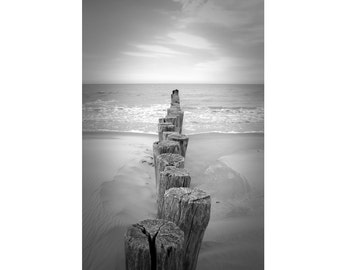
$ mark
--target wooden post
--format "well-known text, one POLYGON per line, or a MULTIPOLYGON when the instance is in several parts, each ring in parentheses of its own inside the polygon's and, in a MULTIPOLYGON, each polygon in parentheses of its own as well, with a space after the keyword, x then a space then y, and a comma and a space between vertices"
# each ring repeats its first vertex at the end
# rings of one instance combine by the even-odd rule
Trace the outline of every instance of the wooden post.
POLYGON ((160 181, 158 193, 158 197, 157 201, 158 211, 157 216, 160 217, 163 206, 164 196, 165 191, 171 188, 176 187, 188 187, 190 186, 191 178, 189 173, 186 169, 182 168, 178 168, 169 166, 167 167, 166 167, 164 171, 160 173, 160 181))
POLYGON ((163 170, 164 172, 165 167, 169 166, 173 166, 179 168, 184 168, 184 156, 183 158, 180 154, 164 153, 165 154, 161 154, 156 157, 155 167, 156 177, 156 190, 158 193, 159 188, 160 174, 163 170))
POLYGON ((159 118, 159 123, 170 123, 174 125, 176 128, 177 122, 177 117, 175 116, 167 116, 164 118, 159 118))
POLYGON ((178 105, 179 107, 180 102, 179 95, 179 91, 180 90, 176 89, 172 91, 171 98, 171 106, 173 106, 178 105))
POLYGON ((183 269, 183 249, 184 233, 173 222, 157 219, 147 219, 132 225, 133 226, 128 227, 125 237, 125 254, 126 270, 162 270, 183 269))
POLYGON ((179 142, 180 146, 180 153, 184 158, 185 156, 188 144, 189 138, 189 137, 183 134, 173 133, 169 135, 168 135, 167 139, 173 141, 179 142))
POLYGON ((171 107, 167 109, 167 116, 174 116, 178 114, 181 110, 182 109, 178 106, 171 106, 171 107))
POLYGON ((165 192, 164 197, 163 209, 162 209, 160 217, 166 220, 172 221, 182 229, 184 233, 184 255, 183 268, 187 270, 195 270, 200 248, 204 233, 210 219, 211 201, 210 195, 203 191, 198 189, 182 188, 170 188, 165 192))
POLYGON ((155 174, 157 175, 157 170, 156 172, 157 164, 157 158, 160 154, 169 153, 180 154, 180 146, 178 142, 166 140, 162 140, 164 141, 158 141, 153 143, 153 154, 155 170, 155 174))
POLYGON ((176 131, 180 133, 182 132, 182 128, 184 116, 184 112, 182 111, 180 107, 177 107, 173 106, 167 109, 167 116, 170 117, 175 117, 177 118, 176 131))
POLYGON ((174 132, 175 130, 175 126, 173 124, 169 123, 158 123, 158 129, 159 141, 162 141, 163 139, 163 132, 166 131, 170 131, 174 132))
POLYGON ((163 132, 163 140, 168 140, 168 136, 171 134, 180 134, 177 132, 176 132, 167 131, 163 132))
POLYGON ((182 129, 184 117, 184 111, 180 111, 178 117, 179 125, 178 123, 179 127, 179 131, 180 135, 182 133, 182 129))

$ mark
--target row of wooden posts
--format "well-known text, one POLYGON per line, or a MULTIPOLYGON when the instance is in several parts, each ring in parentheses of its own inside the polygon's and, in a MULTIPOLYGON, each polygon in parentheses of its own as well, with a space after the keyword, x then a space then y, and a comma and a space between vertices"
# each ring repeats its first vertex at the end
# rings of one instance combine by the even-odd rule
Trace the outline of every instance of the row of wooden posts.
POLYGON ((157 197, 157 219, 146 219, 130 226, 127 230, 125 237, 125 257, 127 270, 162 270, 195 270, 201 243, 210 218, 211 200, 207 193, 197 188, 190 189, 191 178, 189 172, 184 168, 186 152, 189 140, 188 136, 182 134, 182 129, 184 113, 181 109, 178 90, 172 91, 171 100, 171 106, 167 111, 166 118, 159 118, 158 129, 159 140, 153 144, 153 154, 155 170, 157 197))

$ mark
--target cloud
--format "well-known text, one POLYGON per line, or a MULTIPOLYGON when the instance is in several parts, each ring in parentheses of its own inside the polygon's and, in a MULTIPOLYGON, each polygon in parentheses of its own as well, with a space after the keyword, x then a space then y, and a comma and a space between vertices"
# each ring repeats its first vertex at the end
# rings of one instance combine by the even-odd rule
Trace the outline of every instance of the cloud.
MULTIPOLYGON (((227 70, 230 66, 230 59, 235 59, 231 61, 238 64, 233 66, 239 70, 239 63, 249 63, 249 69, 263 69, 263 64, 255 65, 251 63, 263 63, 264 19, 264 4, 263 0, 210 0, 206 1, 192 0, 171 0, 182 4, 182 11, 177 15, 177 32, 198 36, 204 38, 205 42, 210 44, 205 46, 195 45, 193 46, 209 49, 209 54, 204 58, 197 56, 199 63, 211 63, 207 64, 198 65, 199 68, 203 68, 203 66, 207 66, 207 70, 227 70)), ((175 43, 185 43, 185 38, 174 36, 179 40, 175 43)), ((192 39, 192 44, 201 44, 192 39)))
POLYGON ((228 0, 211 0, 207 1, 191 0, 171 0, 182 4, 180 13, 171 13, 175 18, 176 23, 161 34, 149 36, 147 43, 133 45, 133 50, 127 51, 123 54, 135 57, 140 57, 140 59, 130 58, 132 64, 128 68, 136 68, 139 60, 138 68, 134 76, 153 78, 166 81, 173 81, 177 80, 184 81, 231 82, 260 82, 263 78, 263 22, 261 6, 262 0, 244 0, 240 1, 228 0), (143 60, 143 57, 154 58, 143 60))
POLYGON ((264 10, 263 0, 213 0, 173 0, 173 1, 182 3, 182 13, 178 20, 178 27, 185 28, 196 23, 209 23, 221 25, 226 27, 233 28, 244 25, 261 23, 263 26, 263 8, 264 10), (261 21, 258 21, 259 17, 261 21))
POLYGON ((182 52, 174 50, 170 48, 164 46, 149 44, 138 44, 138 45, 133 46, 139 50, 135 51, 131 51, 123 52, 123 54, 132 56, 143 57, 150 57, 154 58, 165 57, 172 57, 180 55, 187 55, 187 53, 182 52))
POLYGON ((214 47, 209 41, 202 37, 182 32, 173 32, 166 35, 171 39, 169 43, 181 46, 189 47, 197 49, 214 49, 214 47))
POLYGON ((234 82, 259 81, 263 80, 263 0, 176 0, 118 1, 100 0, 100 4, 85 0, 84 18, 83 65, 83 73, 86 81, 92 80, 110 82, 118 81, 123 82, 156 81, 163 82, 167 81, 210 82, 234 82))
POLYGON ((162 36, 156 36, 151 40, 153 44, 141 44, 133 45, 134 50, 130 51, 124 51, 123 54, 125 55, 141 57, 159 58, 166 57, 164 58, 175 57, 191 56, 198 52, 196 51, 189 51, 190 49, 210 51, 214 51, 215 49, 214 45, 210 43, 207 39, 199 36, 190 34, 183 32, 171 32, 167 34, 162 36))
POLYGON ((182 4, 182 11, 188 13, 193 12, 197 10, 203 6, 209 1, 207 0, 172 0, 175 2, 180 2, 178 3, 182 4))
POLYGON ((155 53, 151 52, 146 52, 130 51, 132 52, 129 51, 125 52, 122 53, 129 56, 144 57, 156 58, 165 57, 173 57, 172 55, 164 54, 155 53))
POLYGON ((214 82, 219 81, 223 78, 227 81, 231 82, 236 81, 241 81, 244 83, 261 83, 263 75, 263 67, 261 68, 261 63, 258 63, 257 60, 253 60, 234 57, 222 57, 219 59, 202 62, 195 64, 193 68, 193 72, 200 75, 205 77, 214 82))
POLYGON ((176 54, 183 54, 183 53, 169 48, 164 46, 154 45, 146 45, 142 44, 140 45, 136 45, 136 47, 142 50, 152 52, 163 54, 171 55, 176 54))

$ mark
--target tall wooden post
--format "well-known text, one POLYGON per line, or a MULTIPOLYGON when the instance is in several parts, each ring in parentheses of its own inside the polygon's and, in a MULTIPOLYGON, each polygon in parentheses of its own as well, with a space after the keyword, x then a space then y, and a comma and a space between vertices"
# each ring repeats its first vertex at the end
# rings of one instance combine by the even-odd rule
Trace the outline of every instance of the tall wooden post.
POLYGON ((158 193, 159 188, 160 174, 163 170, 164 172, 165 167, 169 166, 173 166, 179 168, 184 168, 184 156, 183 158, 180 154, 164 153, 165 154, 161 154, 156 157, 155 169, 156 175, 156 190, 158 193))
POLYGON ((171 98, 171 106, 175 106, 178 105, 179 107, 180 102, 179 95, 179 91, 180 90, 176 89, 172 91, 171 98))
POLYGON ((182 129, 184 117, 184 111, 181 110, 179 113, 178 117, 179 125, 179 131, 180 135, 182 133, 182 129))
POLYGON ((183 270, 183 249, 184 233, 172 222, 159 219, 147 219, 132 225, 133 226, 128 227, 125 237, 125 252, 126 270, 171 270, 176 269, 183 270))
POLYGON ((163 139, 163 132, 166 131, 170 131, 174 132, 175 130, 175 126, 171 123, 165 122, 167 123, 158 123, 158 129, 159 141, 162 141, 163 139))
POLYGON ((183 268, 187 270, 195 270, 200 248, 204 233, 210 219, 211 201, 210 195, 203 191, 198 189, 182 188, 169 188, 165 193, 163 206, 160 217, 167 220, 172 221, 182 229, 184 233, 184 255, 183 268))
POLYGON ((184 112, 182 111, 180 107, 177 107, 173 106, 167 109, 167 116, 170 117, 176 117, 177 119, 176 131, 180 133, 182 133, 182 128, 184 116, 184 112))
POLYGON ((179 142, 180 146, 180 153, 184 158, 185 156, 188 144, 189 138, 189 137, 183 134, 179 134, 173 133, 169 135, 168 135, 167 139, 173 141, 179 142))
POLYGON ((188 187, 190 186, 191 178, 189 173, 186 169, 173 167, 168 166, 167 168, 166 166, 164 171, 160 173, 160 181, 158 193, 157 205, 158 209, 157 216, 160 217, 163 206, 164 196, 165 191, 171 188, 176 187, 188 187))
POLYGON ((153 143, 153 154, 155 170, 155 175, 157 175, 157 171, 156 168, 158 167, 156 163, 157 163, 157 157, 161 154, 167 153, 180 154, 180 146, 178 142, 166 140, 162 140, 164 141, 158 141, 153 143))

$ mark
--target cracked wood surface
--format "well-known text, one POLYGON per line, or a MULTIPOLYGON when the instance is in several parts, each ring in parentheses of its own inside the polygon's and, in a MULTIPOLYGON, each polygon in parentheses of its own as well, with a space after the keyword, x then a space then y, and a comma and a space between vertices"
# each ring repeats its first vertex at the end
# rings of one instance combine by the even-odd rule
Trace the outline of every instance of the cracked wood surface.
POLYGON ((195 270, 200 248, 205 230, 209 222, 210 217, 211 203, 210 195, 203 191, 198 189, 182 188, 171 188, 166 190, 164 196, 164 200, 160 218, 174 222, 184 233, 184 255, 183 266, 185 270, 195 270))
POLYGON ((183 265, 183 252, 184 234, 182 230, 172 222, 159 219, 149 219, 138 222, 129 227, 125 236, 125 245, 126 269, 129 270, 153 270, 182 269, 183 265))

